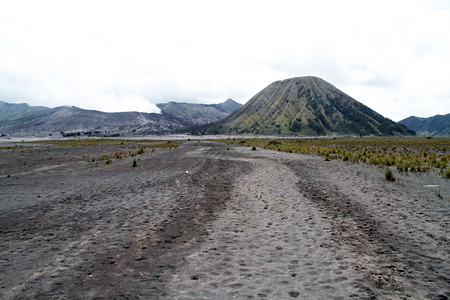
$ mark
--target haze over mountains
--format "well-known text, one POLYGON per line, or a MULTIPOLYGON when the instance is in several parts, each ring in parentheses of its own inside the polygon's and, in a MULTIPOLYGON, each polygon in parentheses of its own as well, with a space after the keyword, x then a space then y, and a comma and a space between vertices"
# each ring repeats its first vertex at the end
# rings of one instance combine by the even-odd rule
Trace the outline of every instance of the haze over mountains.
POLYGON ((344 135, 342 134, 383 136, 402 135, 415 135, 414 131, 410 130, 405 126, 383 117, 371 109, 347 95, 329 83, 317 77, 298 77, 274 82, 253 97, 241 108, 223 120, 215 123, 199 127, 194 132, 217 134, 251 134, 274 135, 344 135))
POLYGON ((72 106, 65 106, 52 108, 37 106, 30 106, 26 104, 12 104, 0 101, 0 134, 20 136, 46 136, 57 133, 97 135, 103 136, 136 134, 141 135, 174 133, 195 125, 208 123, 220 120, 242 105, 229 98, 226 102, 212 105, 177 103, 159 104, 162 114, 154 113, 130 112, 109 113, 92 110, 86 110, 72 106))

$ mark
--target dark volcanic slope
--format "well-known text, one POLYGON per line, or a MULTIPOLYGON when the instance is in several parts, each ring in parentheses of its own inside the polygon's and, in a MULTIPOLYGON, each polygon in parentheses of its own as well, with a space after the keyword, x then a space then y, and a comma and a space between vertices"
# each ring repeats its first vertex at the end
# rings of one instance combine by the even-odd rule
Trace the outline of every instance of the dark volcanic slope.
POLYGON ((385 118, 371 109, 347 95, 329 83, 317 77, 300 77, 274 82, 253 97, 240 109, 225 119, 209 126, 201 127, 198 131, 204 133, 220 133, 237 134, 242 133, 265 134, 328 135, 335 134, 354 134, 386 136, 398 134, 405 135, 411 135, 415 133, 402 125, 385 118))
POLYGON ((115 133, 125 134, 131 132, 144 134, 161 133, 168 133, 182 128, 185 126, 181 121, 166 114, 131 112, 109 113, 92 110, 86 110, 73 106, 71 107, 65 106, 53 108, 41 107, 35 107, 24 104, 11 104, 0 101, 0 133, 5 134, 10 134, 27 136, 32 135, 41 136, 63 131, 63 132, 78 131, 84 132, 89 131, 97 131, 108 134, 115 133))
POLYGON ((417 132, 417 134, 427 136, 446 137, 450 137, 450 113, 445 115, 438 115, 431 117, 427 118, 423 118, 412 116, 405 119, 399 122, 400 123, 417 132))
POLYGON ((26 104, 12 104, 0 101, 0 134, 23 136, 46 136, 51 133, 62 132, 97 132, 101 134, 109 134, 118 133, 122 135, 131 133, 136 134, 157 134, 178 132, 190 126, 207 124, 221 120, 242 106, 242 105, 229 98, 226 102, 211 105, 170 102, 166 104, 157 104, 163 113, 159 114, 153 113, 131 112, 109 113, 92 110, 86 110, 72 106, 65 106, 53 108, 33 106, 26 104))
POLYGON ((163 113, 170 115, 180 120, 188 126, 193 126, 207 124, 221 120, 240 108, 243 104, 238 103, 231 99, 219 104, 201 104, 185 103, 171 102, 157 105, 163 113))

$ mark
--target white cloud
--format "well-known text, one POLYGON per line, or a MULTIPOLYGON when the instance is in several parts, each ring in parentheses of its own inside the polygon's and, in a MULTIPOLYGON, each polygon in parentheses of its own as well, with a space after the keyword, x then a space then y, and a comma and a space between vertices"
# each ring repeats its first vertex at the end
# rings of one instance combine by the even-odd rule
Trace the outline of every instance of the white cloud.
POLYGON ((397 120, 411 115, 428 116, 439 113, 444 113, 450 91, 446 78, 450 78, 450 71, 445 62, 450 61, 450 7, 446 1, 326 1, 295 1, 291 0, 265 1, 119 1, 6 1, 0 11, 0 100, 26 102, 36 105, 74 105, 85 108, 107 110, 155 110, 154 104, 167 101, 220 102, 230 97, 244 103, 260 90, 274 81, 296 76, 313 75, 322 77, 356 99, 392 119, 397 120))
POLYGON ((108 112, 132 111, 149 112, 155 112, 159 113, 160 109, 155 106, 147 101, 146 99, 139 95, 128 95, 118 96, 112 93, 113 94, 104 95, 104 103, 98 108, 108 112))

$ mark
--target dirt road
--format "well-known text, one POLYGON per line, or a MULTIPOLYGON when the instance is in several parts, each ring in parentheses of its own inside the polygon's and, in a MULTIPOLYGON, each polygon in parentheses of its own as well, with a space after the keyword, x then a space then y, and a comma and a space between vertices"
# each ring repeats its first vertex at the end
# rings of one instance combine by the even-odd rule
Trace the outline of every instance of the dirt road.
MULTIPOLYGON (((384 180, 383 171, 375 168, 334 161, 327 162, 320 158, 205 142, 190 141, 177 149, 156 151, 141 157, 136 168, 132 167, 131 158, 114 161, 110 165, 87 163, 82 152, 91 149, 56 148, 66 156, 65 163, 40 166, 25 172, 16 167, 17 154, 3 149, 0 182, 0 298, 83 299, 317 299, 447 299, 450 295, 450 277, 449 228, 450 202, 447 194, 448 182, 440 179, 401 175, 399 186, 384 180), (430 184, 443 186, 441 199, 425 186, 430 184)), ((30 154, 36 161, 44 158, 42 151, 30 154)))

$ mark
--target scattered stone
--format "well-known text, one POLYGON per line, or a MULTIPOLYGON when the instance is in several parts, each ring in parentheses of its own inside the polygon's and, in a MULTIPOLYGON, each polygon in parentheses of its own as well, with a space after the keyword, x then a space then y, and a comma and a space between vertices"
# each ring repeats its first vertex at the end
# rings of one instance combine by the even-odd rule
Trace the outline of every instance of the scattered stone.
POLYGON ((136 258, 135 261, 140 261, 148 259, 147 258, 143 256, 136 258))
POLYGON ((297 298, 299 296, 299 292, 295 291, 291 291, 287 294, 290 294, 288 295, 294 298, 297 298))

